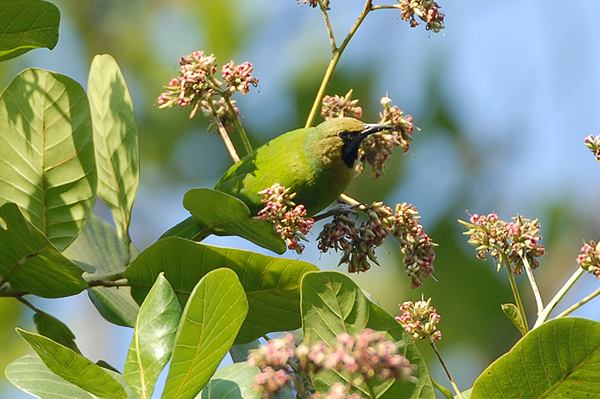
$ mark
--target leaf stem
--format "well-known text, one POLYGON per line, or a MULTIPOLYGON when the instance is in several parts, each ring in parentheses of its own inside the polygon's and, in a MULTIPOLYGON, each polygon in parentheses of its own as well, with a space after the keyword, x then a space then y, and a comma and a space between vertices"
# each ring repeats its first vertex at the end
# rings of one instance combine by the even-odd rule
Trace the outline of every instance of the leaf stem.
POLYGON ((319 109, 321 101, 330 82, 334 71, 344 50, 372 8, 372 0, 367 0, 365 6, 358 19, 352 27, 341 45, 337 48, 332 49, 333 55, 328 66, 312 107, 306 122, 305 127, 306 128, 310 127, 313 123, 319 109))
POLYGON ((591 300, 600 295, 600 288, 597 289, 597 290, 580 301, 570 307, 555 317, 558 318, 564 317, 568 315, 591 300))
MULTIPOLYGON (((537 319, 533 328, 537 328, 546 321, 549 316, 551 312, 568 291, 585 271, 585 270, 579 267, 577 269, 565 284, 561 288, 550 301, 539 315, 537 319)), ((561 317, 565 316, 573 311, 580 306, 584 304, 587 298, 574 305, 568 309, 566 309, 570 312, 565 311, 556 317, 561 317), (576 308, 575 306, 579 304, 576 308)))

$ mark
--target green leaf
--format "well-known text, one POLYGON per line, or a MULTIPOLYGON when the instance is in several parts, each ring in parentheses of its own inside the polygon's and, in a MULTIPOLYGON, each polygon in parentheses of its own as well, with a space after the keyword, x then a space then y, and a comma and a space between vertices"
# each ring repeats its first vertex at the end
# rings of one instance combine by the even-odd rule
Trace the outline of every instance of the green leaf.
POLYGON ((10 1, 0 1, 0 61, 4 61, 21 55, 33 49, 44 47, 52 50, 58 42, 60 15, 58 8, 50 3, 37 0, 12 0, 10 1))
MULTIPOLYGON (((303 278, 301 288, 301 306, 304 335, 308 345, 321 340, 331 346, 335 346, 335 337, 345 332, 355 336, 367 328, 388 333, 394 341, 402 340, 404 344, 399 351, 413 364, 417 366, 414 376, 418 378, 418 383, 395 381, 374 381, 368 382, 370 390, 374 393, 376 398, 436 398, 435 394, 425 362, 414 343, 395 319, 380 307, 367 299, 360 288, 347 276, 341 273, 332 271, 308 273, 303 278)), ((322 371, 313 378, 315 386, 319 391, 326 391, 336 382, 348 383, 348 374, 329 371, 322 371)), ((364 396, 369 396, 365 385, 360 385, 364 396)))
MULTIPOLYGON (((14 385, 21 390, 39 398, 48 399, 95 399, 99 397, 75 385, 70 383, 51 371, 44 363, 37 354, 29 354, 17 359, 7 366, 5 373, 9 381, 14 385)), ((128 399, 138 399, 131 389, 127 387, 122 376, 118 373, 106 370, 107 373, 124 386, 128 399)))
MULTIPOLYGON (((102 279, 122 272, 126 269, 125 262, 128 257, 137 255, 137 249, 131 244, 131 255, 127 254, 127 245, 120 240, 115 229, 111 224, 93 214, 80 236, 62 253, 81 267, 87 270, 93 270, 93 274, 85 273, 84 278, 88 281, 102 279)), ((94 287, 88 289, 89 298, 104 318, 113 323, 122 326, 133 327, 140 307, 131 296, 129 287, 94 287)))
POLYGON ((600 398, 600 385, 597 380, 600 373, 600 323, 586 319, 574 318, 563 318, 550 321, 531 331, 518 342, 509 352, 498 359, 483 372, 474 383, 470 399, 487 398, 505 398, 509 397, 536 398, 560 397, 569 398, 600 398))
POLYGON ((27 69, 15 77, 0 97, 0 203, 13 202, 21 206, 27 219, 48 237, 59 250, 65 249, 81 231, 91 214, 94 205, 97 181, 89 106, 86 94, 78 83, 66 76, 38 69, 27 69))
POLYGON ((237 198, 217 190, 198 188, 188 191, 184 196, 183 205, 192 215, 195 222, 206 235, 210 234, 223 235, 235 235, 246 239, 260 246, 279 254, 284 253, 287 248, 285 243, 275 231, 270 223, 252 216, 246 204, 237 198))
MULTIPOLYGON (((260 399, 259 393, 252 389, 255 377, 261 370, 257 367, 251 367, 245 362, 241 362, 222 368, 218 370, 196 398, 201 399, 260 399)), ((278 391, 275 398, 280 399, 295 399, 296 397, 287 385, 278 391)))
POLYGON ((39 310, 34 314, 33 318, 39 334, 49 338, 54 341, 80 354, 82 353, 78 348, 75 342, 75 335, 65 324, 58 319, 45 312, 39 310))
POLYGON ((98 195, 111 209, 120 239, 128 236, 128 230, 130 223, 133 204, 139 184, 139 167, 138 134, 132 101, 123 76, 115 60, 108 54, 94 56, 91 66, 88 83, 88 92, 92 117, 98 176, 98 195))
POLYGON ((178 398, 182 399, 193 398, 206 384, 216 370, 222 359, 230 348, 248 312, 248 304, 243 288, 234 272, 228 269, 222 268, 208 273, 195 287, 185 307, 177 333, 170 368, 163 395, 164 399, 178 398))
POLYGON ((141 307, 136 321, 134 335, 128 351, 123 373, 126 381, 138 396, 144 398, 151 398, 156 380, 170 358, 176 333, 181 318, 181 309, 173 291, 166 279, 160 274, 141 307))
POLYGON ((43 336, 25 331, 21 329, 17 328, 17 332, 25 339, 36 352, 47 367, 53 372, 67 381, 80 387, 93 394, 104 398, 119 399, 126 398, 127 394, 124 388, 109 372, 77 353, 43 336))
POLYGON ((16 204, 8 203, 0 207, 0 216, 5 222, 7 229, 0 228, 0 273, 2 282, 9 282, 12 289, 48 298, 55 298, 74 295, 87 288, 87 284, 82 277, 83 270, 61 254, 48 240, 44 235, 27 221, 16 204))
POLYGON ((301 326, 299 301, 300 297, 299 287, 302 276, 309 271, 319 270, 313 265, 301 261, 271 257, 237 249, 215 247, 176 237, 160 240, 141 253, 123 275, 133 284, 132 295, 137 302, 141 303, 159 273, 163 272, 176 293, 181 305, 185 304, 193 288, 202 277, 212 270, 227 266, 237 274, 245 289, 250 307, 249 315, 236 340, 236 345, 250 342, 269 332, 277 331, 294 330, 301 326))

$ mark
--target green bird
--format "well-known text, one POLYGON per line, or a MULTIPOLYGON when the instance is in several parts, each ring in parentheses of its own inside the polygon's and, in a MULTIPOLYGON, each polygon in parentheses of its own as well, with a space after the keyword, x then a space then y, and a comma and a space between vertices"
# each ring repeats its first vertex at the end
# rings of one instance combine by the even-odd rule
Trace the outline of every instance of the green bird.
MULTIPOLYGON (((233 165, 217 182, 213 189, 235 196, 246 203, 252 215, 256 215, 265 206, 261 201, 265 196, 258 193, 276 183, 289 189, 289 193, 295 193, 294 202, 305 206, 308 216, 314 215, 330 205, 347 187, 355 174, 354 165, 358 157, 359 148, 363 140, 372 133, 390 129, 390 125, 368 124, 353 118, 343 117, 330 119, 313 128, 304 128, 291 131, 279 136, 260 147, 233 165)), ((168 231, 162 237, 173 236, 192 238, 198 230, 191 216, 168 231)))

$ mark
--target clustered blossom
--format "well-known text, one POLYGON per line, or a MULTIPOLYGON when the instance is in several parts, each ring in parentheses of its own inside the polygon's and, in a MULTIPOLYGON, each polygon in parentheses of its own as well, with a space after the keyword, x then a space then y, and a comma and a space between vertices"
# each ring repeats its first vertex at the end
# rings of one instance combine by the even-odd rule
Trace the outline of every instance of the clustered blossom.
POLYGON ((590 135, 586 137, 584 141, 586 146, 593 152, 598 162, 600 162, 600 135, 599 135, 595 137, 592 135, 590 135))
POLYGON ((362 118, 362 108, 356 104, 360 101, 357 99, 352 100, 351 98, 353 90, 352 89, 343 97, 337 95, 331 96, 327 95, 323 97, 321 113, 325 120, 341 117, 351 116, 357 118, 362 118))
POLYGON ((600 280, 600 245, 591 240, 589 244, 585 242, 581 250, 581 254, 577 258, 577 262, 582 268, 591 273, 600 280))
POLYGON ((395 147, 401 147, 404 153, 408 152, 412 138, 412 133, 414 130, 413 119, 411 115, 405 115, 403 111, 395 105, 391 106, 392 100, 388 97, 383 97, 381 100, 384 110, 380 114, 380 124, 390 125, 390 129, 372 134, 363 141, 359 150, 359 155, 356 168, 359 174, 364 170, 364 164, 369 163, 372 167, 372 178, 377 179, 383 174, 383 170, 388 159, 395 147))
POLYGON ((289 189, 282 186, 277 183, 258 193, 264 195, 262 201, 266 206, 258 213, 258 218, 271 222, 274 228, 277 232, 286 242, 289 249, 294 250, 300 254, 304 249, 304 245, 300 243, 300 239, 306 241, 305 235, 310 231, 314 223, 314 219, 306 217, 307 212, 303 204, 297 205, 291 200, 295 197, 296 193, 289 193, 289 189))
POLYGON ((539 234, 540 225, 537 219, 532 220, 524 218, 519 215, 513 218, 514 222, 507 222, 500 220, 497 214, 491 213, 487 215, 472 214, 470 222, 458 221, 469 230, 463 234, 471 236, 468 243, 477 246, 477 257, 484 260, 487 252, 498 262, 498 269, 502 266, 503 260, 512 265, 512 271, 517 275, 521 274, 525 258, 533 270, 539 266, 539 262, 536 258, 543 256, 546 248, 538 242, 543 238, 539 234))
POLYGON ((222 69, 222 74, 224 82, 227 83, 227 90, 232 93, 237 90, 245 94, 249 93, 251 83, 255 88, 258 84, 258 79, 253 77, 252 78, 253 66, 249 61, 236 66, 232 60, 231 62, 224 65, 222 69))
POLYGON ((418 221, 420 217, 416 207, 404 203, 396 205, 396 213, 389 207, 380 202, 375 202, 370 206, 363 208, 369 219, 356 228, 356 224, 346 215, 336 215, 331 222, 325 225, 318 238, 319 242, 318 247, 323 253, 331 249, 344 251, 339 264, 347 263, 349 273, 364 272, 370 269, 370 261, 378 264, 374 252, 376 247, 381 246, 387 236, 391 234, 397 238, 401 245, 401 251, 404 256, 405 272, 412 280, 412 287, 416 288, 422 284, 422 279, 429 277, 433 271, 433 262, 435 258, 434 248, 436 245, 424 231, 418 221))
POLYGON ((290 388, 305 383, 301 379, 311 373, 315 374, 323 370, 348 371, 351 375, 350 384, 334 384, 326 394, 314 393, 311 399, 335 399, 339 398, 356 399, 362 398, 355 387, 364 381, 373 379, 386 380, 390 379, 403 380, 413 380, 412 374, 415 368, 404 356, 398 353, 398 343, 387 340, 383 332, 376 332, 367 328, 355 337, 347 333, 338 335, 332 348, 322 341, 309 346, 302 344, 295 348, 295 337, 288 332, 251 352, 247 362, 252 366, 258 366, 262 372, 256 376, 254 388, 260 392, 262 398, 273 398, 280 388, 287 384, 290 388))
MULTIPOLYGON (((319 2, 319 0, 296 0, 300 3, 307 4, 312 7, 317 7, 319 2)), ((329 9, 330 0, 321 0, 321 2, 327 10, 328 9, 329 9)))
POLYGON ((229 100, 230 106, 227 101, 235 91, 239 91, 243 94, 247 94, 252 83, 255 87, 258 83, 258 79, 252 76, 253 66, 249 61, 236 66, 233 61, 224 65, 222 69, 222 79, 226 86, 215 76, 218 70, 215 55, 206 55, 201 51, 197 51, 187 56, 182 56, 179 61, 180 67, 179 76, 172 79, 158 99, 159 108, 166 108, 178 105, 183 108, 191 105, 190 119, 194 116, 200 108, 205 114, 214 116, 229 131, 235 129, 234 119, 240 113, 233 100, 229 100))
POLYGON ((426 29, 431 30, 437 33, 444 28, 444 18, 445 16, 443 12, 438 9, 442 8, 433 0, 398 0, 401 7, 401 18, 406 21, 410 22, 411 27, 415 27, 419 25, 418 21, 415 19, 415 15, 427 24, 426 29))
POLYGON ((400 305, 400 310, 403 314, 395 318, 412 338, 414 340, 418 339, 426 339, 430 336, 433 341, 439 341, 442 336, 441 332, 436 328, 442 318, 430 304, 431 298, 426 301, 418 301, 414 303, 411 301, 407 301, 400 305))

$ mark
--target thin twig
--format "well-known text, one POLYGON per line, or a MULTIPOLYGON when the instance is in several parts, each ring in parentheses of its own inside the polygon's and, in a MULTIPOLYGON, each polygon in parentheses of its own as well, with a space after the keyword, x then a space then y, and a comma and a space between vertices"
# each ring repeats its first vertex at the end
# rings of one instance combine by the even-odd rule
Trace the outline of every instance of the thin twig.
POLYGON ((520 332, 524 334, 529 330, 527 319, 525 314, 524 307, 516 283, 510 264, 506 258, 503 252, 499 252, 502 253, 502 260, 504 263, 507 270, 511 287, 519 313, 521 321, 521 327, 525 330, 520 332))
POLYGON ((236 163, 240 160, 239 156, 225 128, 217 116, 213 106, 211 102, 206 102, 211 110, 211 116, 213 123, 217 128, 217 130, 222 138, 226 146, 227 150, 228 150, 233 161, 236 163))
POLYGON ((435 342, 431 336, 429 336, 430 343, 434 351, 444 370, 450 382, 456 393, 460 399, 463 399, 460 391, 457 385, 451 375, 441 355, 437 349, 435 342))
POLYGON ((333 55, 325 74, 306 122, 305 127, 306 128, 310 127, 313 123, 319 109, 321 101, 330 82, 334 71, 344 50, 370 11, 372 6, 372 0, 367 0, 364 8, 358 19, 351 29, 339 48, 333 50, 333 55))
POLYGON ((330 38, 330 40, 332 48, 332 52, 335 52, 337 47, 332 27, 330 23, 329 16, 328 17, 327 9, 322 0, 318 0, 318 3, 323 14, 327 28, 330 38))

